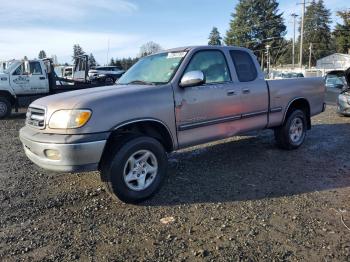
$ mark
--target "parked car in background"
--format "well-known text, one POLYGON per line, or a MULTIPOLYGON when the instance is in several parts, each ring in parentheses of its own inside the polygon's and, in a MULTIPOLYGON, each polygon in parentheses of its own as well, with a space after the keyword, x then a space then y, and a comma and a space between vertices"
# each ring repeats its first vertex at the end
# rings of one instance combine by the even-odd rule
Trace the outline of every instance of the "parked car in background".
POLYGON ((104 77, 106 80, 106 82, 114 82, 122 76, 125 72, 125 71, 115 66, 97 66, 99 67, 95 67, 89 70, 88 74, 90 79, 104 77))
POLYGON ((325 84, 327 88, 332 89, 336 89, 341 90, 344 86, 344 81, 343 77, 341 77, 334 75, 329 75, 326 77, 326 81, 325 84))
POLYGON ((311 117, 325 111, 325 88, 322 78, 310 78, 266 81, 253 52, 244 48, 228 46, 196 46, 173 49, 142 58, 118 80, 117 86, 102 87, 60 94, 39 99, 32 103, 28 110, 26 124, 20 131, 20 136, 26 155, 35 163, 45 169, 70 172, 92 170, 100 170, 102 180, 111 194, 126 202, 139 202, 153 195, 160 187, 165 178, 167 167, 167 153, 184 148, 226 138, 256 130, 273 129, 277 144, 282 149, 291 150, 300 147, 304 142, 307 130, 311 128, 311 117))
MULTIPOLYGON (((337 112, 342 115, 346 116, 350 116, 350 68, 344 72, 344 77, 342 77, 343 83, 342 89, 339 95, 338 94, 337 105, 337 112)), ((339 85, 341 84, 340 82, 339 85)))
POLYGON ((277 79, 282 79, 297 78, 303 77, 305 76, 301 73, 289 72, 285 73, 280 73, 274 78, 277 79))
POLYGON ((339 95, 346 87, 345 72, 342 70, 338 70, 334 71, 329 71, 325 77, 326 95, 326 99, 327 103, 334 105, 336 105, 338 98, 339 95))
POLYGON ((62 73, 62 77, 65 78, 69 79, 73 79, 73 66, 67 66, 63 68, 62 73))

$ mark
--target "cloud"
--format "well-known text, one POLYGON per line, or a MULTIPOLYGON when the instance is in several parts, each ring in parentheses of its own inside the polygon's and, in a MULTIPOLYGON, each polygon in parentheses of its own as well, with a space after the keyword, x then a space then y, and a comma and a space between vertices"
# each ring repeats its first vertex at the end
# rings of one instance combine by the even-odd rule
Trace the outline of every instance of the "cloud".
POLYGON ((75 21, 86 18, 91 17, 96 13, 101 11, 107 13, 131 13, 138 10, 138 6, 128 0, 96 0, 92 1, 82 0, 58 0, 54 1, 42 0, 34 0, 18 1, 11 0, 7 1, 1 1, 0 8, 0 22, 3 23, 11 20, 11 23, 18 24, 31 22, 54 21, 58 22, 63 21, 75 21))
POLYGON ((26 56, 30 58, 36 58, 40 50, 45 50, 48 55, 57 55, 59 62, 71 62, 71 57, 74 44, 80 44, 83 49, 86 53, 93 53, 96 57, 99 63, 104 64, 106 60, 108 45, 108 40, 110 44, 110 57, 123 57, 132 54, 136 55, 143 39, 139 36, 130 34, 124 34, 93 32, 72 31, 48 29, 44 28, 26 28, 26 30, 16 29, 8 29, 0 28, 0 34, 2 37, 0 44, 0 60, 4 60, 16 58, 17 59, 26 56))

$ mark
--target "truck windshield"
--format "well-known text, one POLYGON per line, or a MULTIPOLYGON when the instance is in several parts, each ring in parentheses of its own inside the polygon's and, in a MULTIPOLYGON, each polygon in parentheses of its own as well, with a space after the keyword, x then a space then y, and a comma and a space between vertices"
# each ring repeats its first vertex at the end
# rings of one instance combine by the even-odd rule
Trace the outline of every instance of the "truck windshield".
POLYGON ((7 68, 2 70, 2 72, 7 74, 17 67, 20 63, 16 62, 11 62, 9 63, 7 68))
POLYGON ((186 54, 186 52, 166 52, 145 57, 140 60, 134 65, 118 80, 117 84, 151 84, 155 85, 168 83, 171 79, 180 65, 182 61, 186 54))

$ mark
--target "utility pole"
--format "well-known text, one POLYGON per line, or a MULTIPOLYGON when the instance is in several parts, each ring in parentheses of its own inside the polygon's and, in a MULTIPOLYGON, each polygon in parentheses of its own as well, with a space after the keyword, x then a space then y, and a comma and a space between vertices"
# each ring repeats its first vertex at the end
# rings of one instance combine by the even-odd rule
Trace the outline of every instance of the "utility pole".
POLYGON ((269 78, 270 68, 270 48, 271 46, 269 45, 267 45, 265 46, 267 51, 266 50, 267 58, 267 74, 269 78))
POLYGON ((303 42, 304 28, 304 24, 305 8, 306 4, 305 0, 303 0, 303 3, 301 3, 302 7, 301 25, 300 40, 300 49, 299 60, 299 64, 300 68, 302 68, 303 52, 303 42))
POLYGON ((262 51, 261 62, 261 70, 264 71, 264 51, 262 51))
POLYGON ((293 40, 292 55, 292 60, 293 70, 295 66, 295 41, 296 25, 296 17, 298 17, 298 15, 294 13, 291 14, 291 15, 293 18, 294 33, 293 34, 293 40))
POLYGON ((312 51, 312 47, 313 47, 312 43, 310 43, 309 50, 309 70, 311 67, 311 63, 312 51))

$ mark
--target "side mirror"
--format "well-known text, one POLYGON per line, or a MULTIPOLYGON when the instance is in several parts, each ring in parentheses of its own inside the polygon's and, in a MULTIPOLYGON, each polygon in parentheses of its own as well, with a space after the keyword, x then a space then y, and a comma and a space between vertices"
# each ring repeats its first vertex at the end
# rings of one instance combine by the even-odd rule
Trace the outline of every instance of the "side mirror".
POLYGON ((30 73, 30 65, 28 60, 25 60, 24 63, 24 70, 23 75, 29 75, 30 73))
POLYGON ((183 87, 188 87, 201 85, 205 83, 205 77, 202 71, 191 71, 184 74, 180 82, 180 86, 183 87))

